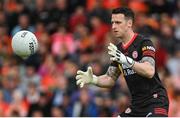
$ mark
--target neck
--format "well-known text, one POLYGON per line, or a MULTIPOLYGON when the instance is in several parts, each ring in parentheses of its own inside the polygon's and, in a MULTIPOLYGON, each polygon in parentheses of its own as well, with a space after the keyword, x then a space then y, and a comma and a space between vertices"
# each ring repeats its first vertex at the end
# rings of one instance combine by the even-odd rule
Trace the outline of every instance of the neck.
POLYGON ((123 45, 126 45, 133 37, 135 33, 131 30, 129 31, 128 31, 126 35, 122 38, 122 41, 123 45))

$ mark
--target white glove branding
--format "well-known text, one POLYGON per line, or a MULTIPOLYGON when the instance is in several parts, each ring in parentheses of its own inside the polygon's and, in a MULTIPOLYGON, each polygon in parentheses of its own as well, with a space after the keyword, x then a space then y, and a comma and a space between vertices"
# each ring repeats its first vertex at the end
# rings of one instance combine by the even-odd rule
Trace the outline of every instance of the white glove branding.
POLYGON ((132 58, 126 56, 120 51, 118 49, 114 44, 110 43, 109 47, 108 45, 108 51, 109 49, 108 53, 111 57, 110 58, 111 61, 116 61, 121 64, 123 64, 130 68, 134 65, 135 62, 134 61, 132 58))

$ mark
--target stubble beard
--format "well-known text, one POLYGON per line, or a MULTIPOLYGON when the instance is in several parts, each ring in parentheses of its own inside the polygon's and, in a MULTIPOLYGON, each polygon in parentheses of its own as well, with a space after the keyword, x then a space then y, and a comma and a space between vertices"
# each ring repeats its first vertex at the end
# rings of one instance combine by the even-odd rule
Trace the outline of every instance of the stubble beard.
POLYGON ((123 35, 119 35, 115 37, 118 39, 117 40, 121 42, 123 41, 123 35))

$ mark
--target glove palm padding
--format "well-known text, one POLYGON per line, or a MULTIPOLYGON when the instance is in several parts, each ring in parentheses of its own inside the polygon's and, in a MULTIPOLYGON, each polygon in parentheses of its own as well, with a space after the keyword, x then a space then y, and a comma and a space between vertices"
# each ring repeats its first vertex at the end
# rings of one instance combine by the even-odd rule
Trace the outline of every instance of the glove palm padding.
POLYGON ((79 84, 81 88, 86 84, 96 84, 97 82, 97 78, 94 74, 93 76, 92 68, 90 67, 87 68, 89 69, 85 72, 84 72, 80 70, 77 71, 76 80, 77 80, 76 83, 78 86, 79 84))

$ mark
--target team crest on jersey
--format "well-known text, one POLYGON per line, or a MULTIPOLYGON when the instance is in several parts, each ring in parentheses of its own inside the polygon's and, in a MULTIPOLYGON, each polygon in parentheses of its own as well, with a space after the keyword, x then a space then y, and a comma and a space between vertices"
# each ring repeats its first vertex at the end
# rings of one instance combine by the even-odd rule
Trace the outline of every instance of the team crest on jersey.
POLYGON ((137 51, 133 51, 132 54, 132 56, 135 60, 138 56, 138 52, 137 51))

